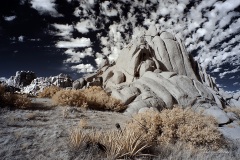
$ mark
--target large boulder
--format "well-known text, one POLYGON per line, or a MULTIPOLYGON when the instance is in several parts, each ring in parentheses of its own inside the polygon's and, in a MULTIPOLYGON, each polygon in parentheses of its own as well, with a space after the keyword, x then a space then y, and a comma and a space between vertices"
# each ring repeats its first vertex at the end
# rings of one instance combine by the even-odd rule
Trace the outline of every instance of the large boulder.
POLYGON ((75 80, 72 85, 72 88, 75 89, 80 89, 84 87, 85 84, 86 86, 86 82, 85 79, 81 78, 76 80, 75 80))
POLYGON ((127 47, 123 48, 116 62, 110 65, 110 64, 104 62, 98 72, 90 76, 84 78, 88 84, 98 77, 98 78, 102 78, 102 87, 104 88, 114 97, 121 100, 124 104, 128 106, 124 113, 130 115, 140 112, 145 112, 149 108, 153 108, 159 111, 165 108, 171 108, 175 104, 184 107, 191 107, 196 111, 200 111, 212 116, 221 124, 228 123, 229 119, 228 115, 223 111, 225 100, 229 97, 222 98, 220 95, 214 79, 209 75, 198 64, 186 50, 183 42, 177 37, 168 32, 158 32, 155 27, 151 26, 146 34, 132 41, 127 47))

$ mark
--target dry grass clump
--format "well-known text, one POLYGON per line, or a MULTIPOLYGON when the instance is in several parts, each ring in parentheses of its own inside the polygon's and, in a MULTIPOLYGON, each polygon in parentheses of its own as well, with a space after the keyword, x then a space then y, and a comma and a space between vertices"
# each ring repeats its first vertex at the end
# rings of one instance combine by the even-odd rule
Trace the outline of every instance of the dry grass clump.
POLYGON ((61 90, 61 88, 57 86, 52 86, 44 88, 42 92, 40 92, 38 96, 41 98, 49 98, 53 97, 54 94, 57 94, 55 93, 61 90))
POLYGON ((77 129, 74 129, 70 131, 69 142, 70 146, 74 149, 79 149, 79 148, 84 146, 88 141, 88 137, 89 138, 87 134, 83 132, 82 131, 80 128, 75 128, 77 129))
POLYGON ((76 149, 81 147, 87 144, 91 146, 98 146, 100 150, 102 150, 104 155, 109 159, 126 158, 133 158, 137 156, 142 155, 142 151, 150 147, 151 145, 152 144, 145 140, 145 136, 140 133, 141 132, 137 132, 127 129, 127 128, 121 131, 113 130, 102 132, 104 131, 93 131, 89 133, 84 132, 79 128, 72 131, 71 130, 70 137, 70 145, 76 149))
POLYGON ((122 111, 126 109, 126 106, 123 105, 120 100, 118 100, 110 96, 100 87, 96 86, 92 86, 82 91, 82 92, 85 96, 87 101, 86 101, 90 108, 91 107, 92 109, 103 110, 120 111, 122 111))
POLYGON ((31 107, 31 103, 32 104, 30 99, 25 95, 20 95, 14 94, 7 92, 5 92, 5 87, 1 85, 0 86, 0 105, 3 107, 7 106, 11 107, 22 108, 27 108, 31 107))
POLYGON ((78 124, 80 128, 84 128, 83 129, 88 127, 88 123, 86 119, 84 118, 82 119, 80 119, 79 124, 78 124))
POLYGON ((84 95, 81 91, 77 90, 61 90, 59 91, 55 94, 54 94, 52 98, 54 102, 58 105, 62 105, 65 106, 67 105, 72 106, 76 106, 81 107, 86 101, 86 99, 84 95))
POLYGON ((100 143, 104 145, 106 148, 106 153, 107 157, 111 159, 123 158, 130 159, 128 158, 133 158, 140 155, 143 155, 142 151, 143 151, 148 148, 152 145, 149 141, 146 140, 146 135, 141 133, 142 132, 136 132, 130 129, 126 128, 121 132, 119 131, 109 131, 102 136, 100 140, 100 143))
POLYGON ((223 143, 223 139, 220 133, 217 128, 217 124, 215 120, 211 117, 207 117, 200 114, 196 113, 189 109, 183 109, 178 107, 170 110, 168 109, 164 110, 160 113, 149 112, 136 115, 131 123, 128 124, 129 127, 134 128, 134 130, 144 131, 148 136, 152 140, 156 139, 158 143, 163 143, 167 144, 169 143, 173 144, 180 141, 185 143, 189 147, 200 148, 198 147, 213 149, 219 149, 223 143))
POLYGON ((81 107, 86 109, 87 108, 99 110, 100 110, 121 111, 127 108, 123 105, 120 100, 115 99, 111 97, 100 87, 93 86, 84 90, 61 90, 56 93, 52 98, 55 102, 56 104, 63 105, 76 106, 81 107))

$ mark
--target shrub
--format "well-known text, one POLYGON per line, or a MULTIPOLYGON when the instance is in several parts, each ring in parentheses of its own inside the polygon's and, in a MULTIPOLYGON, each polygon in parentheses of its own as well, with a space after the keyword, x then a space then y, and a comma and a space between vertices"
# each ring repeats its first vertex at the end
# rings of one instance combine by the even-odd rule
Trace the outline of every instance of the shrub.
POLYGON ((3 99, 4 97, 3 98, 5 91, 5 87, 2 85, 0 85, 0 105, 3 105, 4 101, 3 99))
POLYGON ((31 100, 25 95, 15 95, 18 97, 15 98, 14 105, 16 107, 26 109, 24 108, 28 108, 32 106, 31 100))
POLYGON ((5 92, 5 87, 1 85, 0 86, 0 103, 3 107, 6 106, 14 107, 19 108, 27 108, 31 106, 31 101, 27 96, 23 95, 12 94, 7 92, 5 92))
POLYGON ((93 108, 91 109, 104 110, 119 111, 123 111, 127 107, 123 105, 120 100, 118 100, 110 96, 100 87, 96 86, 92 86, 82 91, 82 92, 85 96, 86 97, 86 101, 89 107, 93 108))
POLYGON ((217 128, 217 124, 215 120, 211 117, 207 117, 200 114, 196 113, 189 109, 184 109, 177 107, 170 110, 168 109, 164 110, 160 113, 149 112, 136 115, 131 123, 128 124, 128 127, 134 128, 134 130, 144 131, 148 136, 150 140, 156 140, 160 143, 171 143, 173 144, 179 141, 186 143, 190 147, 204 147, 213 149, 217 149, 221 147, 223 143, 222 137, 220 133, 217 128))
POLYGON ((5 87, 2 85, 0 85, 0 96, 2 96, 5 92, 5 87))
POLYGON ((26 97, 28 96, 24 95, 18 95, 9 93, 5 93, 3 97, 4 105, 5 106, 15 107, 18 108, 27 108, 31 107, 31 103, 32 104, 30 99, 26 97))
POLYGON ((54 94, 52 98, 54 102, 58 105, 62 105, 65 106, 67 105, 72 106, 76 106, 80 107, 85 103, 86 99, 82 92, 78 90, 61 90, 59 91, 55 94, 54 94))
POLYGON ((52 86, 44 88, 42 92, 40 92, 38 96, 41 98, 49 98, 53 97, 54 94, 57 94, 55 93, 61 90, 61 88, 57 86, 52 86))
POLYGON ((100 87, 93 86, 84 90, 61 90, 56 93, 52 98, 55 102, 56 104, 63 105, 76 106, 80 107, 93 109, 100 110, 123 111, 122 110, 126 109, 126 105, 125 107, 121 102, 121 101, 111 97, 100 87))

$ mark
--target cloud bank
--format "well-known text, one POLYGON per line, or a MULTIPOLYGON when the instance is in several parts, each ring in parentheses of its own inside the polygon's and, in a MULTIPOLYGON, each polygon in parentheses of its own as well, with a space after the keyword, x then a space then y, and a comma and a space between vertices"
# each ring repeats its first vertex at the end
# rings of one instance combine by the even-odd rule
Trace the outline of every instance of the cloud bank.
POLYGON ((75 38, 77 39, 72 38, 68 41, 61 41, 57 42, 56 46, 59 48, 76 48, 89 47, 91 44, 91 42, 89 38, 82 37, 84 38, 75 38))

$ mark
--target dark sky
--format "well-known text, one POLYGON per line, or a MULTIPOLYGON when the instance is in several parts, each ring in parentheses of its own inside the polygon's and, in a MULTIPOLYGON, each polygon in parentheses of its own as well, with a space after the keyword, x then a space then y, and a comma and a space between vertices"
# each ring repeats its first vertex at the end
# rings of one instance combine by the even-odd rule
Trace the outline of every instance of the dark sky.
POLYGON ((78 78, 84 74, 96 70, 97 66, 106 55, 110 60, 115 60, 121 48, 128 44, 129 41, 151 25, 160 26, 158 27, 178 35, 183 39, 188 50, 208 73, 216 79, 218 85, 229 91, 238 91, 240 87, 240 7, 240 1, 231 0, 219 1, 220 0, 200 1, 176 0, 154 1, 156 0, 142 0, 128 1, 124 0, 112 1, 88 0, 5 0, 0 2, 0 77, 9 77, 13 75, 19 70, 28 70, 33 71, 39 76, 47 76, 56 75, 60 73, 66 73, 70 75, 74 78, 78 78))
MULTIPOLYGON (((56 75, 62 72, 67 73, 73 73, 72 71, 68 71, 63 63, 63 61, 67 56, 63 54, 63 49, 59 49, 55 47, 55 41, 59 38, 49 33, 50 24, 56 22, 66 21, 64 17, 60 18, 55 18, 49 15, 40 15, 37 10, 33 9, 29 3, 25 3, 21 5, 18 0, 9 0, 7 1, 1 2, 0 9, 0 56, 0 76, 7 77, 14 75, 17 70, 27 70, 34 71, 39 76, 45 76, 56 75), (13 15, 17 15, 15 19, 11 21, 7 21, 3 18, 6 16, 11 16, 13 15), (23 37, 23 40, 20 38, 23 37)), ((68 19, 70 23, 72 19, 68 19)))

